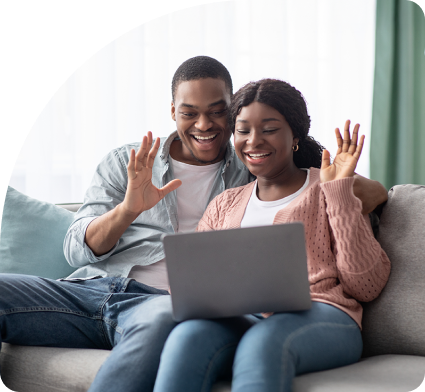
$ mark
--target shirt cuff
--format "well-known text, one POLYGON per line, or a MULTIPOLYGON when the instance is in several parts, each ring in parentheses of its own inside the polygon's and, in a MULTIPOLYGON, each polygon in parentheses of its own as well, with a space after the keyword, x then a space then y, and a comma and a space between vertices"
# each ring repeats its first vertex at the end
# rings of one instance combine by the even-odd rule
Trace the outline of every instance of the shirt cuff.
POLYGON ((92 221, 98 217, 96 216, 90 216, 92 217, 81 218, 77 223, 74 228, 78 233, 76 237, 77 237, 83 250, 84 255, 87 260, 91 263, 96 263, 104 260, 111 256, 116 249, 119 244, 120 240, 119 239, 112 249, 108 252, 100 256, 96 256, 88 245, 85 241, 85 236, 87 228, 92 221))

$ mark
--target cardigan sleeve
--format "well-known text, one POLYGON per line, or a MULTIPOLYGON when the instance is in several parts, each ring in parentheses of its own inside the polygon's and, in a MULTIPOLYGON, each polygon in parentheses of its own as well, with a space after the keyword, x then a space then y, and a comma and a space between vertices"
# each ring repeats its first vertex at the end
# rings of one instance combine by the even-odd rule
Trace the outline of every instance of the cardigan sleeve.
POLYGON ((387 282, 391 268, 389 258, 374 237, 372 231, 368 217, 361 214, 362 207, 361 202, 353 193, 353 186, 354 178, 346 178, 321 184, 321 188, 325 195, 327 205, 326 209, 334 239, 334 251, 338 272, 338 277, 346 293, 359 301, 366 302, 371 301, 379 295, 387 282))

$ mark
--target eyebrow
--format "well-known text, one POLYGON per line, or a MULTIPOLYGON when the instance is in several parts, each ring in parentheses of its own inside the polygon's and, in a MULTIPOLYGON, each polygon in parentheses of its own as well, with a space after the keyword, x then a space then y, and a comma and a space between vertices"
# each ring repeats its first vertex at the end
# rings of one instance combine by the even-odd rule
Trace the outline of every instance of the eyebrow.
MULTIPOLYGON (((273 121, 279 121, 280 123, 280 120, 275 118, 267 118, 260 121, 263 123, 273 121)), ((244 123, 248 123, 248 121, 246 120, 242 120, 243 119, 235 121, 238 123, 239 122, 244 123)))
MULTIPOLYGON (((223 99, 221 99, 208 105, 208 109, 209 108, 222 104, 225 104, 227 107, 226 101, 223 99)), ((184 103, 183 103, 179 105, 179 107, 183 107, 190 108, 198 109, 199 107, 197 106, 184 103)))

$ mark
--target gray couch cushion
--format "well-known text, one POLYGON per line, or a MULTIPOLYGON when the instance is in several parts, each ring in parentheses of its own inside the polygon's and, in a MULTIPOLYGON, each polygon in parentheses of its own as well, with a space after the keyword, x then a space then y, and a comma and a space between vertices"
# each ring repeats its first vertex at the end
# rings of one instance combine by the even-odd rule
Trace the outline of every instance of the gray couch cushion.
POLYGON ((10 345, 3 342, 1 351, 0 362, 3 383, 12 391, 27 392, 85 392, 89 387, 102 363, 111 352, 107 350, 81 349, 42 347, 29 347, 10 345))
POLYGON ((409 354, 425 356, 425 218, 425 186, 413 185, 400 185, 392 188, 389 193, 389 199, 382 212, 377 238, 383 248, 386 252, 392 264, 391 274, 387 285, 379 297, 374 301, 364 305, 363 333, 364 347, 364 356, 384 354, 409 354))
MULTIPOLYGON (((6 386, 15 391, 24 392, 83 392, 87 390, 101 365, 110 352, 104 350, 37 347, 26 347, 3 344, 0 360, 3 380, 6 386)), ((411 391, 420 385, 424 378, 425 372, 425 358, 416 356, 385 355, 363 359, 358 363, 345 367, 299 376, 294 381, 293 392, 404 392, 411 391)), ((211 392, 231 392, 231 387, 229 382, 220 382, 215 385, 211 392)))
POLYGON ((326 371, 307 374, 295 378, 293 386, 293 392, 401 392, 413 391, 423 382, 425 373, 425 357, 397 355, 384 355, 363 359, 357 363, 352 365, 326 371))

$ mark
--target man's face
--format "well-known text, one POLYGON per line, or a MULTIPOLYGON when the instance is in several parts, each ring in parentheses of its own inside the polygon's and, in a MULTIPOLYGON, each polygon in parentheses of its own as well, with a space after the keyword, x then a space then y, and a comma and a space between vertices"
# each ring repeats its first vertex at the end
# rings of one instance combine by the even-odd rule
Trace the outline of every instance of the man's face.
POLYGON ((227 115, 231 97, 223 79, 205 78, 201 79, 181 82, 177 87, 171 107, 172 117, 176 124, 181 143, 174 142, 171 149, 171 155, 175 160, 194 165, 206 165, 218 162, 224 158, 226 147, 231 135, 227 115))

